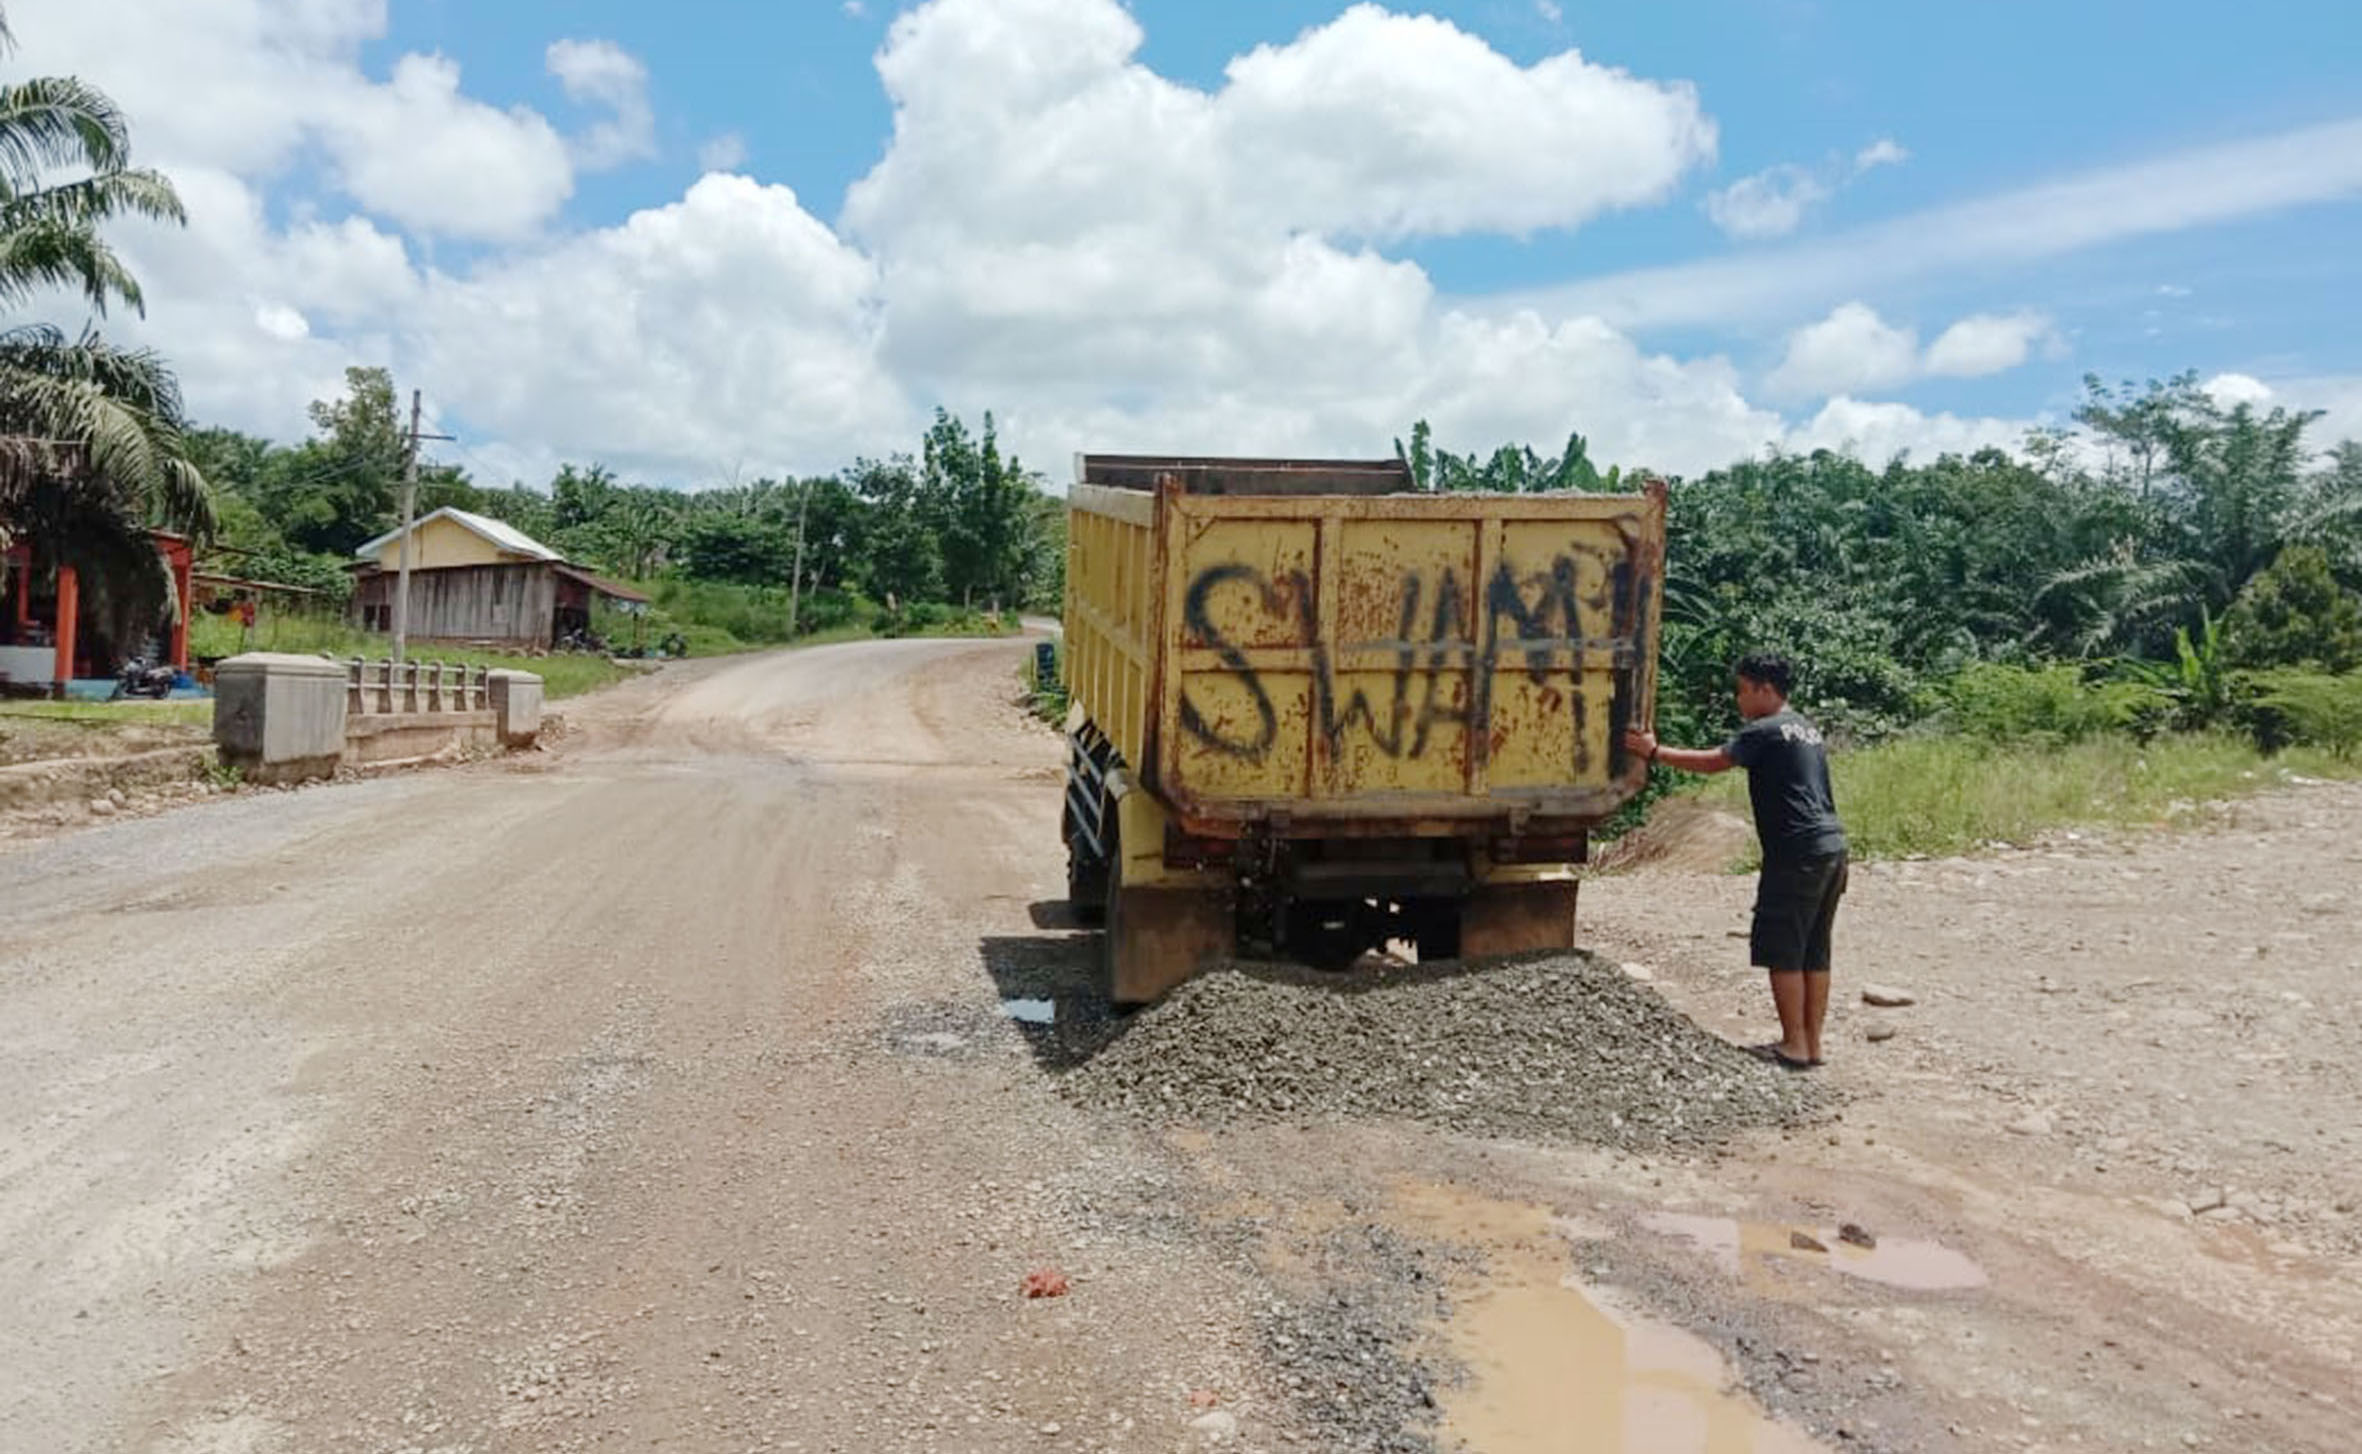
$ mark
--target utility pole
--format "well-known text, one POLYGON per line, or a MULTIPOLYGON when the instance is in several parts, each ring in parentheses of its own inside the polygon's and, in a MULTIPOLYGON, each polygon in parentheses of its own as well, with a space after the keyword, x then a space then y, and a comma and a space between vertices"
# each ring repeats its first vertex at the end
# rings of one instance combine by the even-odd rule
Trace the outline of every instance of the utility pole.
POLYGON ((811 490, 811 480, 801 481, 797 525, 797 531, 793 573, 789 625, 791 643, 796 636, 800 620, 800 595, 806 536, 806 520, 811 490))
POLYGON ((420 447, 423 439, 450 440, 451 436, 426 436, 421 433, 422 415, 422 392, 414 389, 411 415, 400 495, 400 532, 398 538, 398 574, 392 621, 393 633, 392 660, 399 664, 406 659, 411 568, 411 536, 414 524, 415 503, 420 447))

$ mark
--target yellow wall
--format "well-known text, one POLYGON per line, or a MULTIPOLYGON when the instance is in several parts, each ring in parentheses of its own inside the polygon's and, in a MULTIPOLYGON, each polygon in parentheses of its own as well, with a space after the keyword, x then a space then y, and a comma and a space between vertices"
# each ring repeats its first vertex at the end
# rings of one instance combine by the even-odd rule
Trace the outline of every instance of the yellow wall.
MULTIPOLYGON (((491 542, 446 517, 425 521, 413 532, 410 565, 413 570, 499 564, 506 558, 491 542)), ((380 564, 385 571, 398 570, 400 545, 398 538, 383 547, 379 555, 380 564)))

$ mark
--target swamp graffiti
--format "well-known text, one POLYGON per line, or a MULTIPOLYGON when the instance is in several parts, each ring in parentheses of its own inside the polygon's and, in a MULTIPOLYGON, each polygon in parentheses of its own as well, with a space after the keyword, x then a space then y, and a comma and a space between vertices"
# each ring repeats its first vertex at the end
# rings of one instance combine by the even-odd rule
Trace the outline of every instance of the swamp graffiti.
POLYGON ((1585 673, 1605 664, 1616 668, 1609 731, 1610 773, 1622 771, 1621 730, 1630 715, 1636 653, 1649 584, 1627 558, 1601 551, 1559 555, 1547 570, 1520 575, 1503 562, 1484 583, 1478 598, 1473 640, 1464 630, 1471 604, 1467 583, 1448 566, 1432 582, 1424 572, 1406 572, 1399 578, 1395 634, 1389 641, 1336 643, 1323 628, 1314 585, 1301 570, 1272 578, 1254 566, 1233 562, 1206 567, 1192 579, 1184 599, 1184 622, 1190 643, 1212 651, 1251 709, 1251 720, 1213 722, 1185 690, 1180 706, 1180 727, 1196 743, 1223 756, 1262 761, 1279 741, 1282 722, 1263 666, 1217 619, 1216 602, 1248 601, 1269 622, 1285 623, 1288 637, 1310 652, 1314 725, 1334 756, 1358 733, 1389 759, 1422 759, 1437 742, 1437 728, 1465 728, 1469 749, 1481 759, 1495 748, 1495 693, 1503 670, 1521 671, 1535 686, 1564 682, 1571 766, 1578 776, 1591 770, 1588 723, 1592 705, 1581 684, 1585 673), (1390 662, 1384 691, 1340 690, 1339 647, 1361 659, 1382 652, 1390 662), (1580 587, 1586 561, 1597 586, 1587 593, 1580 587))

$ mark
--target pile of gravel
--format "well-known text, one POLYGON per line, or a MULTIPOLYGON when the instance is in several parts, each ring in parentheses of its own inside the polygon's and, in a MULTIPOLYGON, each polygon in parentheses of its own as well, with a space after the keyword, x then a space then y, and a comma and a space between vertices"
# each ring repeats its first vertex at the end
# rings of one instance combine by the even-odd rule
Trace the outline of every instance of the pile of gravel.
POLYGON ((1475 1135, 1633 1147, 1708 1148, 1741 1128, 1809 1121, 1825 1101, 1813 1079, 1773 1066, 1703 1031, 1615 965, 1585 955, 1478 965, 1396 966, 1332 976, 1283 965, 1232 965, 1199 976, 1158 1005, 1131 1017, 1060 1080, 1062 1092, 1081 1105, 1124 1110, 1149 1119, 1215 1122, 1241 1117, 1300 1120, 1335 1116, 1408 1118, 1475 1135))

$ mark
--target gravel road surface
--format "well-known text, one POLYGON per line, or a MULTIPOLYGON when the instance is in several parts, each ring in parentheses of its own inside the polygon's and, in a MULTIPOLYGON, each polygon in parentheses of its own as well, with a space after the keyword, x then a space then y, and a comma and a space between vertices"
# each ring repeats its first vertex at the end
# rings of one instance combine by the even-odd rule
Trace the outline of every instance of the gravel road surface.
POLYGON ((293 792, 250 792, 0 843, 0 1452, 251 1454, 593 1450, 1791 1450, 2350 1450, 2362 1403, 2361 1041, 2352 1006, 2362 792, 2317 787, 2261 804, 2217 834, 2063 846, 1864 873, 1848 906, 1839 1057, 1806 1087, 1714 1042, 1765 1039, 1763 990, 1737 967, 1744 881, 1648 871, 1585 890, 1594 957, 1329 980, 1243 965, 1125 1022, 1088 998, 1093 939, 1060 919, 1059 740, 1013 704, 1024 643, 883 642, 682 665, 575 703, 548 752, 293 792), (1870 1012, 1853 1002, 1864 969, 1914 992, 1915 1006, 1870 1012))

